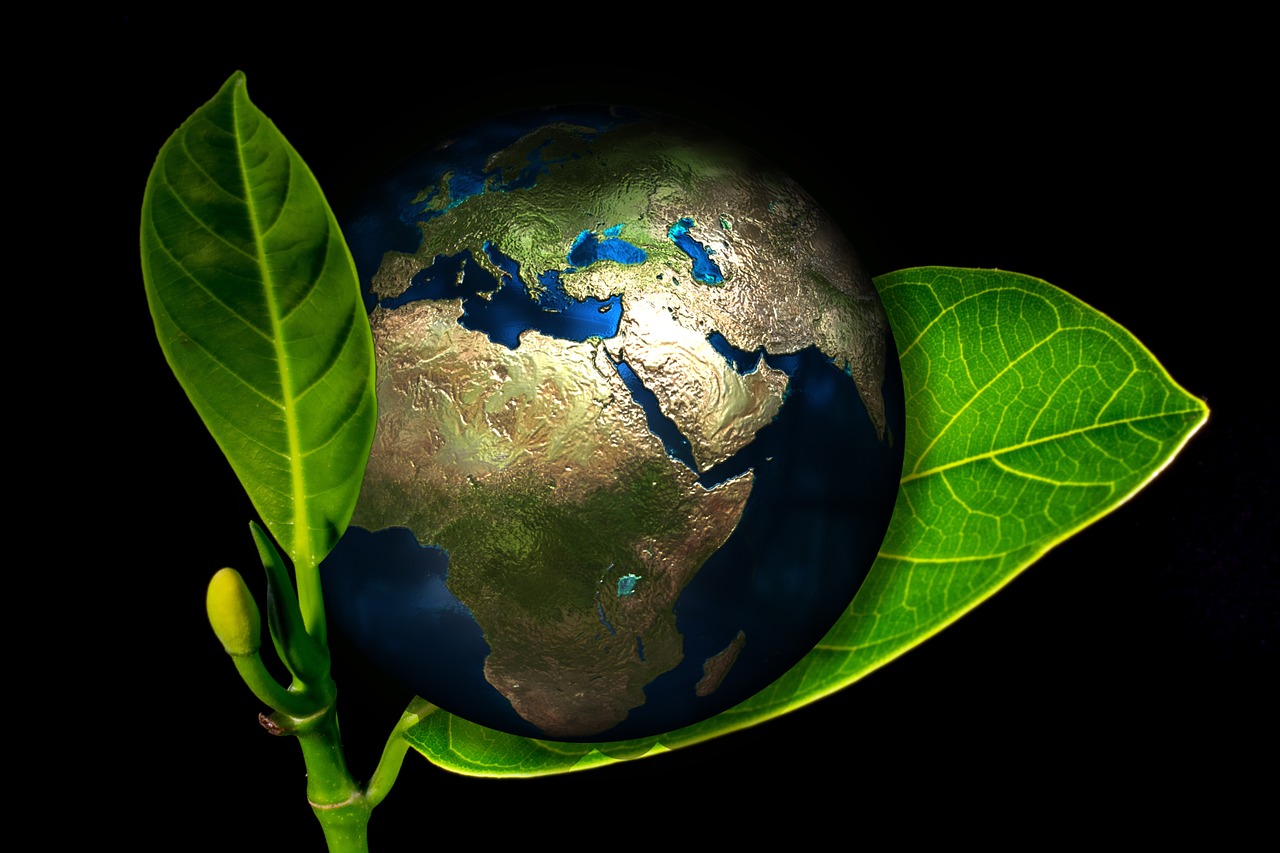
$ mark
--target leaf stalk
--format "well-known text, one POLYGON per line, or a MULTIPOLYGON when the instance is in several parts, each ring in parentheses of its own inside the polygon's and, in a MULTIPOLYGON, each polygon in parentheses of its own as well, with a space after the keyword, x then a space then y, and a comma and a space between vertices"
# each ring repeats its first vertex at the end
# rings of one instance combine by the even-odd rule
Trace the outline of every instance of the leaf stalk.
POLYGON ((365 795, 371 809, 380 803, 387 795, 397 779, 410 743, 403 737, 406 731, 419 723, 436 710, 436 706, 419 697, 415 696, 390 734, 381 757, 372 777, 366 786, 365 795))

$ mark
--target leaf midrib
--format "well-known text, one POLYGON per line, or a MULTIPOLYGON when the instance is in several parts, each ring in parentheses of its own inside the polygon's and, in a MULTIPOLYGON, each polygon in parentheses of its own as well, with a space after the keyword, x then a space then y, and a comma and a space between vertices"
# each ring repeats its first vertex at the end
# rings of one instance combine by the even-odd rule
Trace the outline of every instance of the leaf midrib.
MULTIPOLYGON (((918 472, 903 475, 900 482, 903 484, 971 463, 994 458, 1004 454, 1073 436, 1086 434, 1092 431, 1191 414, 1199 414, 1200 410, 1193 407, 1154 414, 1127 418, 1092 424, 1087 426, 1051 434, 1037 439, 1004 446, 918 472)), ((1099 485, 1098 483, 1078 484, 1071 483, 1065 485, 1099 485)))
MULTIPOLYGON (((295 566, 314 567, 310 527, 305 514, 306 498, 305 479, 301 464, 301 440, 293 387, 293 379, 283 341, 283 320, 276 296, 276 283, 265 257, 264 244, 265 233, 261 227, 256 199, 252 191, 248 168, 243 157, 246 140, 242 135, 240 96, 243 90, 242 80, 239 89, 232 99, 232 128, 236 140, 235 151, 254 242, 257 263, 261 272, 272 339, 280 381, 288 450, 287 456, 293 495, 293 552, 292 556, 295 566)), ((282 211, 287 204, 287 189, 292 186, 292 177, 290 173, 285 199, 281 204, 282 211)))

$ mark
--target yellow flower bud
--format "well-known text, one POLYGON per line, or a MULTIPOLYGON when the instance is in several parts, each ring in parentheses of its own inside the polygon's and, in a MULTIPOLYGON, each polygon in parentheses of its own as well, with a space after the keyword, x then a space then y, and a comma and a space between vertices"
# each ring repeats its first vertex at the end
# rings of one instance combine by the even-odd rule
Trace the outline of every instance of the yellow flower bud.
POLYGON ((234 656, 250 655, 258 651, 261 641, 260 618, 258 607, 240 574, 232 568, 223 568, 216 573, 209 584, 206 603, 209 619, 214 631, 227 653, 234 656))

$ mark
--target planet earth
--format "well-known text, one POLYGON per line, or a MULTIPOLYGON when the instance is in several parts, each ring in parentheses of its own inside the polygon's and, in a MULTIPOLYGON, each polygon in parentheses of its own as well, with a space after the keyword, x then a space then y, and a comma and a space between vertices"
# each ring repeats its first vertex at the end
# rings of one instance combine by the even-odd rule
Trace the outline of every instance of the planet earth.
POLYGON ((902 461, 904 414, 898 356, 879 297, 843 232, 803 188, 752 152, 700 126, 632 108, 560 106, 504 117, 457 134, 397 168, 344 217, 344 229, 366 292, 377 357, 378 427, 352 526, 321 569, 330 618, 374 661, 424 698, 463 718, 517 735, 558 740, 620 740, 669 732, 725 710, 769 685, 812 649, 846 609, 876 556, 894 505, 902 461))

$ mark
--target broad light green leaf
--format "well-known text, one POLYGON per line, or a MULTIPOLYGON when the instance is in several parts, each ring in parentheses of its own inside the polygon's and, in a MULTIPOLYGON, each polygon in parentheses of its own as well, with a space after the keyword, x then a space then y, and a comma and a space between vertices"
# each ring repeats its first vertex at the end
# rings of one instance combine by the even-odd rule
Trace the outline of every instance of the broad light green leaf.
POLYGON ((238 476, 269 530, 298 566, 315 566, 330 550, 347 525, 357 497, 375 424, 372 340, 352 258, 314 176, 269 119, 248 100, 243 73, 235 73, 209 102, 194 113, 163 146, 148 181, 142 210, 141 253, 146 290, 159 341, 173 371, 238 476))
POLYGON ((923 268, 892 273, 876 280, 900 349, 906 396, 907 426, 904 471, 893 520, 872 571, 848 610, 818 646, 781 679, 747 701, 707 721, 659 737, 617 743, 569 744, 519 738, 489 730, 439 711, 406 734, 413 746, 439 767, 470 775, 527 776, 560 773, 675 749, 763 722, 841 689, 937 633, 998 590, 1050 548, 1117 507, 1163 469, 1207 417, 1207 406, 1181 389, 1138 341, 1114 322, 1044 281, 1001 271, 923 268))

